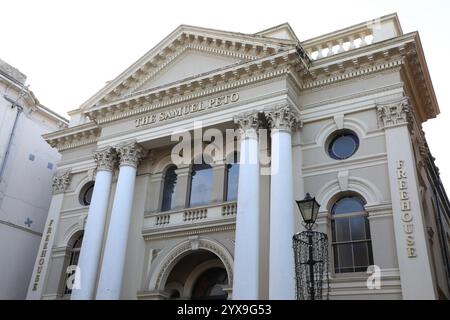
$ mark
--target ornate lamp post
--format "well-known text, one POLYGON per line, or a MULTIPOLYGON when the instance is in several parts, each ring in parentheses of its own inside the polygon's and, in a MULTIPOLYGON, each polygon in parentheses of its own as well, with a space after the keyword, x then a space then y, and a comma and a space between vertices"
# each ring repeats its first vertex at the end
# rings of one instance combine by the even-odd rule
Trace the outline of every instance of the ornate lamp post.
POLYGON ((304 300, 318 300, 322 299, 322 290, 323 278, 325 274, 328 283, 328 238, 326 234, 320 232, 312 231, 314 225, 317 218, 320 206, 318 202, 307 193, 304 200, 296 201, 305 224, 306 230, 293 236, 293 242, 295 259, 297 299, 304 300))

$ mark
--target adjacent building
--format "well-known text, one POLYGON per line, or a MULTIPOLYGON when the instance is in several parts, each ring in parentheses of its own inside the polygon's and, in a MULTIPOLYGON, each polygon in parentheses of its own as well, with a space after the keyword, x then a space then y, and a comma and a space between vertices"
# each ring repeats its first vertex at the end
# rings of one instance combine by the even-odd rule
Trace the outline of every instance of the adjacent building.
POLYGON ((67 127, 67 120, 40 104, 38 100, 26 84, 26 76, 18 70, 0 59, 0 213, 0 299, 25 299, 34 263, 44 227, 52 195, 52 177, 56 170, 56 165, 61 157, 57 150, 47 144, 41 135, 67 127))
POLYGON ((51 205, 28 293, 28 299, 195 299, 209 298, 250 299, 295 299, 295 281, 292 236, 303 228, 295 202, 310 192, 321 205, 316 229, 329 234, 330 299, 449 299, 450 207, 422 129, 422 123, 436 117, 440 113, 418 32, 403 33, 398 17, 394 14, 304 41, 298 39, 288 23, 253 34, 231 32, 181 25, 141 58, 70 114, 70 127, 44 135, 47 142, 62 154, 55 180, 51 205), (380 287, 367 286, 368 266, 379 266, 380 287))

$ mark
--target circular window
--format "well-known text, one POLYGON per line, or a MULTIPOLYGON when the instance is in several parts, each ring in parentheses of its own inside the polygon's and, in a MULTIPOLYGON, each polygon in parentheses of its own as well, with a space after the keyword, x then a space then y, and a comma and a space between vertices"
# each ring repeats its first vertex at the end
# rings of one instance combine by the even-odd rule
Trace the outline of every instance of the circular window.
POLYGON ((352 156, 357 150, 359 146, 359 140, 356 134, 351 131, 345 130, 346 131, 341 131, 333 135, 328 147, 328 154, 334 159, 339 160, 343 160, 348 158, 352 156))
POLYGON ((90 205, 94 187, 94 182, 89 182, 81 189, 80 196, 80 203, 85 206, 89 206, 90 205))

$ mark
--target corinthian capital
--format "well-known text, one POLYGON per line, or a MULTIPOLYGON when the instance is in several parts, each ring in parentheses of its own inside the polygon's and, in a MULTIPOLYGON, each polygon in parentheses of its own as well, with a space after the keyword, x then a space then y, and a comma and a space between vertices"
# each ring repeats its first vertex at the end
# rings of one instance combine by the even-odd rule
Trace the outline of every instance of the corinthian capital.
POLYGON ((408 100, 407 99, 394 103, 382 105, 377 105, 377 112, 382 125, 384 128, 406 124, 410 124, 411 116, 408 100))
POLYGON ((117 155, 113 147, 105 147, 94 152, 93 157, 96 163, 97 169, 97 171, 103 170, 104 171, 113 171, 115 165, 117 161, 117 155))
POLYGON ((233 121, 237 124, 238 124, 240 132, 242 136, 242 138, 253 138, 257 137, 257 131, 259 127, 258 112, 254 111, 256 112, 247 113, 235 116, 233 121))
POLYGON ((62 173, 56 173, 53 177, 52 184, 53 194, 60 194, 65 192, 70 182, 71 178, 71 174, 70 170, 68 170, 62 173))
POLYGON ((120 166, 131 166, 137 168, 140 161, 144 158, 146 154, 145 150, 142 146, 135 142, 131 142, 129 143, 123 144, 116 147, 116 150, 119 156, 120 160, 120 166))
POLYGON ((271 110, 266 111, 265 114, 272 129, 274 129, 291 132, 291 130, 296 128, 296 127, 299 122, 297 114, 294 112, 292 107, 288 104, 284 105, 278 106, 271 110))

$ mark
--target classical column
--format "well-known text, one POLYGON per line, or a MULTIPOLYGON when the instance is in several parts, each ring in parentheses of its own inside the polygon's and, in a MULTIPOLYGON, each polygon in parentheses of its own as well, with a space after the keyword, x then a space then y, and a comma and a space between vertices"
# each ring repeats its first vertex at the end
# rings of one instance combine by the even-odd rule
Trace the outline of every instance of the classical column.
POLYGON ((272 141, 271 154, 270 218, 270 245, 269 268, 269 299, 284 300, 288 300, 295 299, 295 285, 294 258, 292 238, 295 232, 294 200, 293 189, 292 146, 291 130, 296 125, 296 117, 289 105, 285 105, 266 112, 266 116, 271 127, 271 137, 272 141))
POLYGON ((394 225, 395 239, 400 272, 403 299, 413 300, 432 299, 436 298, 431 271, 430 259, 426 243, 427 239, 423 219, 423 214, 420 200, 418 180, 409 127, 413 125, 413 116, 407 99, 395 103, 379 105, 377 109, 381 124, 385 131, 389 175, 394 225))
POLYGON ((111 184, 113 172, 116 161, 116 153, 112 147, 107 147, 94 152, 93 156, 96 162, 96 170, 97 170, 94 188, 89 209, 78 265, 77 276, 80 284, 80 288, 73 288, 71 296, 71 300, 86 300, 95 298, 95 289, 102 247, 107 211, 110 195, 111 184))
POLYGON ((135 142, 119 145, 116 149, 120 159, 120 167, 111 216, 101 269, 96 298, 104 300, 115 300, 120 299, 128 236, 133 204, 133 200, 137 166, 144 156, 144 149, 135 142))
POLYGON ((258 113, 254 113, 236 117, 234 120, 239 125, 241 133, 240 144, 240 160, 238 190, 236 228, 235 240, 234 263, 233 299, 238 300, 255 300, 259 299, 259 255, 260 245, 259 241, 260 215, 260 192, 259 188, 260 182, 259 148, 257 131, 258 127, 258 113))
MULTIPOLYGON (((71 180, 71 175, 70 170, 60 173, 56 173, 53 178, 53 194, 49 209, 47 218, 43 234, 39 248, 28 291, 26 300, 40 300, 44 292, 45 284, 49 267, 49 261, 51 258, 51 254, 60 214, 64 197, 64 194, 71 180)), ((55 288, 55 295, 57 292, 57 288, 55 288)))

